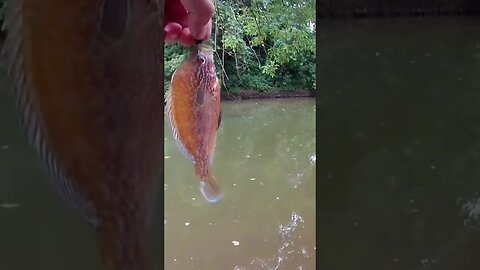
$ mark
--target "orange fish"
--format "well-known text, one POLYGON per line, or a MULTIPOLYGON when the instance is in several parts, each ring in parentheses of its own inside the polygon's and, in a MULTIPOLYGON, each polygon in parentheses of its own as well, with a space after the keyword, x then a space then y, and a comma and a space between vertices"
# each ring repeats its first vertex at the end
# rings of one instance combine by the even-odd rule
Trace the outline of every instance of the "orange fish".
POLYGON ((159 180, 163 177, 163 139, 163 110, 158 101, 163 99, 163 0, 84 0, 76 1, 54 0, 13 0, 8 2, 6 23, 8 36, 4 46, 23 126, 30 141, 36 149, 57 189, 96 229, 101 258, 104 269, 150 269, 151 265, 146 249, 146 230, 159 180))
POLYGON ((222 198, 223 194, 211 171, 216 140, 216 134, 221 122, 220 95, 220 88, 219 81, 216 75, 212 49, 208 45, 201 43, 196 45, 190 56, 180 65, 172 76, 170 88, 166 95, 166 112, 169 116, 173 137, 184 156, 194 164, 196 176, 200 179, 200 191, 208 202, 217 202, 222 198))

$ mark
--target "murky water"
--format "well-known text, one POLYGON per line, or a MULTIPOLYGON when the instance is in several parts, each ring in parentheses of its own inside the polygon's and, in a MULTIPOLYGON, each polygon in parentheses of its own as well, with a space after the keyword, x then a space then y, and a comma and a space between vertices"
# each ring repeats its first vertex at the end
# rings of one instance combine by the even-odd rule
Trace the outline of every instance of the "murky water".
POLYGON ((324 269, 480 269, 480 162, 480 20, 473 18, 413 19, 367 20, 344 22, 322 22, 319 31, 319 84, 323 94, 318 108, 322 113, 319 138, 319 205, 317 212, 319 219, 319 265, 324 269))
MULTIPOLYGON (((165 226, 160 216, 150 229, 150 241, 155 261, 160 264, 161 247, 165 245, 165 269, 314 269, 315 259, 315 104, 313 99, 289 99, 285 100, 251 101, 223 104, 223 120, 218 137, 218 143, 213 170, 224 189, 225 197, 219 204, 207 204, 200 195, 192 166, 182 157, 171 139, 170 130, 166 128, 165 151, 165 226), (165 243, 162 240, 162 225, 165 229, 165 243)), ((54 192, 44 173, 18 124, 18 117, 2 71, 0 80, 0 269, 17 270, 44 269, 69 269, 73 270, 98 269, 98 255, 93 229, 54 192)))
POLYGON ((181 154, 173 140, 170 128, 165 128, 165 269, 259 269, 315 269, 315 99, 284 99, 282 100, 263 100, 222 103, 222 123, 218 135, 213 172, 223 188, 224 198, 217 204, 208 204, 200 194, 193 167, 181 154))

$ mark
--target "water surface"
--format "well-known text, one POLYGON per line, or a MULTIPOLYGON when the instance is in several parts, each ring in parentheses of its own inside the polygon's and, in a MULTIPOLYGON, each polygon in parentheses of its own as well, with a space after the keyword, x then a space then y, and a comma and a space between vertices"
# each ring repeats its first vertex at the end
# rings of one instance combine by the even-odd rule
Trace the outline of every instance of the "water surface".
POLYGON ((249 270, 272 269, 315 269, 315 99, 281 99, 279 100, 262 100, 235 102, 223 102, 222 107, 222 123, 218 133, 213 172, 223 189, 224 197, 218 204, 210 204, 205 201, 200 193, 193 166, 181 154, 173 140, 170 128, 165 128, 165 269, 223 269, 249 270))
MULTIPOLYGON (((315 253, 315 104, 313 99, 288 99, 242 102, 224 102, 223 107, 223 122, 218 134, 218 143, 213 170, 224 189, 225 197, 219 204, 209 204, 204 201, 198 189, 198 182, 194 177, 193 166, 182 157, 171 138, 170 129, 165 129, 165 217, 159 216, 150 229, 149 237, 152 255, 156 263, 160 265, 161 249, 165 248, 165 269, 314 269, 315 253), (161 239, 163 225, 165 229, 165 244, 161 239)), ((0 269, 17 270, 45 269, 60 270, 69 269, 73 270, 98 269, 98 255, 93 229, 55 193, 37 159, 34 151, 27 142, 24 134, 19 127, 18 117, 10 91, 6 86, 5 73, 0 74, 0 269)))
POLYGON ((319 28, 319 85, 323 95, 318 109, 322 112, 319 139, 319 199, 319 259, 320 269, 480 269, 479 251, 480 245, 480 20, 475 18, 411 18, 407 19, 387 19, 323 22, 319 28))

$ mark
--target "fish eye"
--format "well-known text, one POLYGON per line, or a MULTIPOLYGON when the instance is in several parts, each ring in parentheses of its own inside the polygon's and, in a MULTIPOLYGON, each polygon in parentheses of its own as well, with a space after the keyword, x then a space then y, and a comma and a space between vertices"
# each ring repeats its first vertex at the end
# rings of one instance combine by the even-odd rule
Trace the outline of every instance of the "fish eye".
POLYGON ((198 57, 198 61, 200 64, 204 64, 205 62, 205 58, 203 57, 198 57))

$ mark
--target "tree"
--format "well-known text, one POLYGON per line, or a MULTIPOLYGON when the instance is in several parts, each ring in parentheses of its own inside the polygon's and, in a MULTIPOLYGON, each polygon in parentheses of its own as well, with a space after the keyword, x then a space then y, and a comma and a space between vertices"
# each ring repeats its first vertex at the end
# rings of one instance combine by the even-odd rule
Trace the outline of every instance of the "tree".
MULTIPOLYGON (((271 89, 283 89, 287 90, 306 89, 315 90, 315 2, 311 0, 297 1, 292 2, 279 0, 245 0, 241 1, 225 0, 216 0, 216 14, 214 18, 211 44, 214 50, 218 74, 223 83, 223 89, 230 91, 239 91, 243 89, 254 89, 260 91, 267 91, 271 89)), ((177 45, 166 45, 165 50, 166 79, 168 80, 181 59, 180 55, 189 53, 177 45)))

